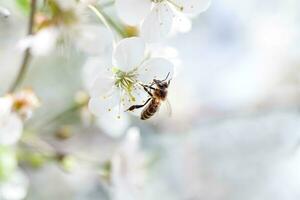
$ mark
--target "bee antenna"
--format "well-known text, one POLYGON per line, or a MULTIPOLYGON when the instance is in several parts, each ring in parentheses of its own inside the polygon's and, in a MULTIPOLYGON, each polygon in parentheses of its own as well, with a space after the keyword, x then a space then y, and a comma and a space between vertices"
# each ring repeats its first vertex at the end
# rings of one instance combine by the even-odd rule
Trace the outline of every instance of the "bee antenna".
POLYGON ((170 74, 170 72, 169 72, 164 80, 160 81, 162 82, 167 80, 170 74))
POLYGON ((170 84, 172 79, 171 78, 168 82, 168 87, 170 84))

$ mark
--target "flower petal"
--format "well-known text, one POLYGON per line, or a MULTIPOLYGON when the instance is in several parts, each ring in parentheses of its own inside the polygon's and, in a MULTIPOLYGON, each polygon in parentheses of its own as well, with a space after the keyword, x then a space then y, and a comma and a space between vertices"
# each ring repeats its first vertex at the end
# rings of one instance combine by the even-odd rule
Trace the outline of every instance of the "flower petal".
POLYGON ((90 95, 91 97, 102 98, 106 98, 109 94, 114 88, 114 79, 103 75, 104 74, 99 74, 99 75, 94 82, 92 88, 91 86, 90 95))
POLYGON ((99 76, 99 74, 101 74, 103 78, 112 76, 111 69, 112 64, 111 63, 111 59, 106 59, 106 57, 92 57, 88 59, 84 65, 82 71, 82 76, 83 82, 85 89, 89 91, 91 93, 92 86, 94 85, 95 81, 99 76))
POLYGON ((152 4, 150 0, 116 0, 115 3, 116 9, 118 14, 122 21, 129 25, 136 25, 144 19, 146 15, 150 12, 151 7, 151 3, 152 4))
POLYGON ((139 80, 140 80, 144 83, 147 84, 151 83, 153 80, 154 79, 162 80, 165 79, 169 72, 169 79, 172 78, 172 77, 174 73, 174 68, 173 64, 169 60, 162 58, 152 58, 145 62, 139 69, 139 75, 140 73, 139 80))
POLYGON ((123 71, 129 71, 139 66, 143 60, 144 59, 145 49, 145 43, 141 38, 137 37, 130 37, 132 38, 127 38, 120 41, 117 46, 114 52, 114 59, 116 67, 122 70, 123 71))
POLYGON ((152 10, 150 14, 147 16, 142 25, 141 30, 141 35, 146 41, 151 42, 158 42, 163 38, 164 38, 168 35, 170 31, 172 26, 174 13, 172 9, 169 4, 165 3, 158 3, 152 10))
MULTIPOLYGON (((119 104, 119 96, 117 93, 117 91, 114 91, 114 93, 108 97, 107 98, 103 98, 99 97, 97 98, 95 97, 90 99, 88 106, 89 109, 91 113, 99 117, 103 116, 104 115, 108 112, 112 112, 115 107, 119 104)), ((117 112, 116 115, 117 117, 117 112)))
POLYGON ((211 0, 172 0, 176 6, 177 7, 182 7, 182 12, 186 13, 197 14, 202 12, 208 9, 209 5, 210 7, 211 0))
POLYGON ((33 35, 28 36, 20 41, 19 40, 18 46, 21 50, 25 51, 28 47, 33 55, 40 56, 44 56, 51 52, 55 47, 56 45, 57 39, 59 35, 59 31, 57 29, 53 28, 45 28, 33 35))
POLYGON ((11 13, 7 8, 3 7, 0 6, 0 16, 6 18, 10 16, 11 14, 11 13))
POLYGON ((17 200, 24 199, 26 196, 28 191, 29 183, 28 177, 25 174, 21 169, 17 169, 8 180, 2 183, 1 184, 1 197, 4 199, 17 200))
POLYGON ((189 18, 184 14, 177 11, 175 11, 176 13, 173 24, 172 31, 173 35, 174 35, 178 32, 185 33, 189 32, 192 28, 192 22, 190 18, 189 18))
MULTIPOLYGON (((124 110, 126 110, 133 105, 141 105, 145 103, 150 97, 143 89, 141 86, 135 86, 135 87, 131 93, 132 97, 128 95, 124 95, 122 101, 122 105, 124 108, 124 110), (134 99, 132 98, 133 96, 134 98, 134 99)), ((132 110, 134 111, 129 111, 127 112, 135 116, 140 117, 142 110, 143 112, 144 106, 143 108, 132 110)))
POLYGON ((94 55, 106 56, 106 55, 110 56, 112 51, 113 37, 112 33, 107 29, 101 26, 97 25, 81 25, 79 30, 80 30, 78 39, 76 40, 77 44, 78 47, 85 52, 89 54, 94 55))
POLYGON ((6 115, 1 116, 0 121, 0 145, 11 145, 16 143, 20 138, 22 134, 23 128, 23 124, 21 120, 16 114, 11 113, 6 115))
POLYGON ((127 114, 122 114, 124 113, 123 110, 119 111, 118 105, 117 107, 116 105, 111 112, 108 112, 101 116, 102 117, 97 118, 97 125, 104 130, 105 133, 110 136, 116 138, 122 136, 125 131, 128 127, 130 122, 130 120, 127 114), (120 116, 119 116, 115 114, 119 112, 120 112, 120 114, 120 116))
POLYGON ((11 111, 12 106, 13 102, 12 98, 10 97, 12 96, 4 96, 6 97, 1 97, 0 100, 0 117, 9 114, 11 111))

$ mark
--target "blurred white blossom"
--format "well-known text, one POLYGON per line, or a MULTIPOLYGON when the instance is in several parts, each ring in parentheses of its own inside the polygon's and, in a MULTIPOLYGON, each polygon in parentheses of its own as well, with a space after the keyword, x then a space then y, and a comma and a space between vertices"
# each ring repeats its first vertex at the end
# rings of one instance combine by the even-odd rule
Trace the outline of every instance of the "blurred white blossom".
POLYGON ((12 111, 16 113, 24 120, 29 119, 32 115, 34 110, 40 106, 40 102, 33 90, 29 89, 23 89, 23 90, 16 92, 8 96, 8 98, 11 98, 12 104, 12 111))
POLYGON ((29 184, 29 181, 26 175, 20 170, 16 170, 12 176, 6 181, 4 182, 0 182, 0 199, 3 200, 21 200, 25 198, 26 197, 29 184))
POLYGON ((5 18, 9 17, 11 13, 10 12, 7 8, 0 6, 0 16, 5 18))
POLYGON ((33 110, 39 106, 39 101, 33 91, 29 89, 25 89, 20 91, 0 98, 0 144, 5 145, 11 145, 16 143, 20 139, 23 129, 23 121, 31 117, 33 110))
POLYGON ((23 129, 23 124, 19 116, 11 111, 12 107, 12 103, 13 103, 10 98, 6 97, 1 97, 0 100, 0 145, 10 145, 14 144, 18 141, 21 136, 23 129))
POLYGON ((107 43, 109 37, 112 37, 110 32, 98 24, 90 23, 85 20, 84 13, 87 8, 87 4, 84 2, 77 2, 74 0, 61 1, 55 0, 48 1, 51 16, 46 13, 40 12, 36 13, 34 29, 38 30, 34 34, 26 37, 18 42, 19 49, 23 50, 30 48, 32 54, 38 56, 45 56, 54 50, 56 46, 65 47, 66 45, 72 45, 79 48, 79 50, 92 55, 98 55, 106 51, 107 51, 107 43))
POLYGON ((127 132, 125 138, 118 151, 114 155, 111 162, 111 170, 112 196, 114 200, 119 200, 123 199, 130 200, 135 200, 141 199, 140 194, 143 188, 146 176, 146 163, 145 156, 140 150, 140 130, 136 127, 131 127, 127 132))
POLYGON ((189 30, 189 24, 183 16, 178 16, 179 13, 183 13, 189 15, 195 15, 204 11, 208 8, 210 4, 210 0, 116 0, 116 8, 119 15, 122 20, 126 23, 130 25, 137 25, 141 22, 141 35, 148 41, 153 42, 157 42, 168 35, 170 33, 174 20, 177 25, 177 30, 182 30, 178 27, 181 23, 185 27, 183 29, 189 30))

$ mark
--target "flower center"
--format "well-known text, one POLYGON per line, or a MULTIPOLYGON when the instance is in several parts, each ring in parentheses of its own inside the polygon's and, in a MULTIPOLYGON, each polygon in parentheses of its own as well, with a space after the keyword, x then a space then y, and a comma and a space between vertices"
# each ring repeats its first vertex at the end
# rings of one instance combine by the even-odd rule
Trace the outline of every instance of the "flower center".
POLYGON ((131 100, 135 101, 133 100, 135 99, 134 96, 133 97, 132 92, 135 88, 135 84, 138 82, 137 77, 137 69, 135 69, 131 71, 127 72, 121 71, 121 70, 117 68, 113 68, 113 72, 115 75, 115 86, 123 90, 130 96, 131 100))

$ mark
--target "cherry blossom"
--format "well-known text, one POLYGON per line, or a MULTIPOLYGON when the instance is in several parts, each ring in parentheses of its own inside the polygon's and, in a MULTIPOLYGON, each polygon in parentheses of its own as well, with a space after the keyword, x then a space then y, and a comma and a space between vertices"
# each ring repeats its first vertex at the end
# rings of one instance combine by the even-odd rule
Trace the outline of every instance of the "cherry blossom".
POLYGON ((7 8, 3 7, 0 6, 0 16, 6 18, 10 16, 11 14, 9 10, 7 8))
POLYGON ((120 118, 127 106, 138 103, 143 103, 146 99, 146 92, 141 88, 140 83, 147 84, 151 83, 154 78, 159 79, 164 79, 167 74, 173 75, 173 64, 167 59, 159 57, 152 57, 147 54, 146 45, 142 39, 138 37, 122 39, 117 45, 113 53, 113 58, 110 62, 102 60, 99 64, 104 64, 98 66, 99 70, 98 77, 93 81, 92 86, 89 90, 91 98, 89 102, 89 108, 92 113, 100 117, 105 113, 109 112, 113 112, 117 118, 120 118))
POLYGON ((117 152, 114 155, 111 161, 111 180, 114 200, 129 199, 141 199, 139 193, 143 187, 145 182, 146 174, 146 159, 145 154, 141 151, 140 146, 140 130, 136 127, 131 127, 127 132, 124 140, 117 152))
POLYGON ((112 35, 111 33, 100 25, 89 22, 82 17, 87 7, 87 3, 81 2, 75 3, 77 2, 73 0, 61 1, 55 0, 51 0, 49 3, 50 12, 53 14, 50 17, 46 14, 41 12, 37 13, 35 19, 35 28, 37 31, 32 35, 30 35, 21 40, 18 44, 19 49, 23 50, 30 48, 31 53, 36 56, 44 56, 52 52, 56 46, 65 47, 66 45, 72 45, 76 47, 80 50, 90 55, 98 55, 107 50, 107 40, 101 39, 112 35))
POLYGON ((4 182, 0 182, 0 199, 7 200, 21 200, 25 198, 26 197, 29 185, 29 181, 27 176, 19 169, 18 168, 8 180, 4 182))
POLYGON ((0 98, 0 145, 10 145, 14 144, 18 141, 21 136, 23 129, 23 125, 22 121, 19 116, 15 113, 11 112, 13 102, 12 102, 10 98, 5 97, 1 97, 3 98, 0 98))
POLYGON ((99 117, 104 113, 118 111, 115 115, 118 119, 127 105, 128 106, 134 103, 142 103, 141 100, 145 100, 145 91, 141 90, 139 83, 150 84, 154 78, 159 79, 163 79, 169 72, 172 77, 173 71, 173 64, 165 58, 153 57, 146 56, 146 46, 144 41, 140 38, 136 37, 122 39, 117 45, 114 51, 111 63, 102 61, 98 63, 103 65, 98 65, 99 71, 99 75, 93 82, 92 86, 90 89, 90 94, 91 98, 89 104, 90 111, 99 117))
POLYGON ((139 25, 141 22, 141 34, 147 41, 154 42, 158 42, 162 38, 166 37, 170 32, 172 28, 173 22, 175 21, 177 25, 183 22, 186 27, 188 22, 180 14, 182 13, 186 15, 195 15, 200 13, 206 10, 210 4, 210 0, 116 0, 116 7, 119 17, 126 23, 130 25, 139 25))
POLYGON ((0 145, 12 145, 16 143, 20 138, 22 134, 23 130, 23 121, 31 117, 33 110, 39 106, 39 101, 31 89, 25 89, 18 92, 0 98, 0 145))

